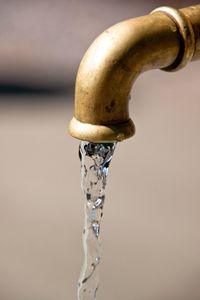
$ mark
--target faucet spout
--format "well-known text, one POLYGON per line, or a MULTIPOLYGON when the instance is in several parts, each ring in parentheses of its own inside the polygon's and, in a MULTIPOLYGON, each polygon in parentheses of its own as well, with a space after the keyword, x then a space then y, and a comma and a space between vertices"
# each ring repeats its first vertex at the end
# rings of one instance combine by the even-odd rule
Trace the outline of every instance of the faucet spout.
POLYGON ((69 125, 69 131, 72 136, 79 139, 94 142, 106 142, 121 141, 130 137, 135 134, 135 127, 129 116, 128 106, 132 86, 139 74, 145 71, 158 68, 167 71, 175 71, 183 67, 191 60, 200 59, 200 4, 179 10, 167 7, 158 8, 149 15, 128 20, 119 23, 106 30, 95 40, 86 53, 81 62, 77 75, 75 93, 75 111, 74 116, 69 125))

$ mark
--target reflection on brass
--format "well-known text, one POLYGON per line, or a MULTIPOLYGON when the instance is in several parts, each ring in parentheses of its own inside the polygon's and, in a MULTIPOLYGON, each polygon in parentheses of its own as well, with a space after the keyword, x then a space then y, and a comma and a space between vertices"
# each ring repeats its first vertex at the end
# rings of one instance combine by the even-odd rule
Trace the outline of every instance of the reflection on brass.
POLYGON ((130 97, 130 92, 133 84, 139 74, 145 71, 158 68, 169 71, 176 71, 183 67, 191 60, 200 59, 200 5, 198 5, 178 10, 168 7, 162 7, 155 10, 149 15, 121 22, 104 31, 94 42, 87 51, 81 62, 77 75, 75 97, 75 111, 74 116, 69 126, 69 131, 72 136, 79 139, 94 142, 104 142, 121 141, 130 137, 134 134, 135 130, 134 124, 129 117, 128 104, 130 97))

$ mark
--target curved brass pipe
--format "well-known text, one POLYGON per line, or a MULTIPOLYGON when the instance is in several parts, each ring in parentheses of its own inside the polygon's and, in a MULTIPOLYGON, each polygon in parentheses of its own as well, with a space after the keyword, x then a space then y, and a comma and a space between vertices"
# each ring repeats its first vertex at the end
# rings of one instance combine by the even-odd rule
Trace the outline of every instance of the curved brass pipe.
POLYGON ((77 74, 75 96, 75 111, 74 116, 69 125, 69 131, 72 136, 81 140, 85 140, 93 142, 102 142, 121 141, 132 136, 135 132, 135 128, 132 121, 129 117, 128 106, 130 92, 133 84, 140 73, 152 69, 158 68, 170 71, 175 71, 186 65, 191 60, 200 59, 200 4, 179 10, 166 7, 155 10, 150 15, 124 21, 113 26, 101 34, 94 42, 88 50, 82 60, 77 74))

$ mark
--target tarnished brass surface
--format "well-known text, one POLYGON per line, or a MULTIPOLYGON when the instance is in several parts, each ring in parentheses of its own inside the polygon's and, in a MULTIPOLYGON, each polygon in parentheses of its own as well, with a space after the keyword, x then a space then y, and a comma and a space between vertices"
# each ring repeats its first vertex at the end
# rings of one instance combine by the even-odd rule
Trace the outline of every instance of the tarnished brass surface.
POLYGON ((151 13, 155 13, 162 12, 168 15, 176 24, 180 34, 180 45, 179 54, 173 64, 167 67, 162 69, 162 70, 169 71, 177 71, 185 67, 187 64, 192 58, 194 54, 195 48, 195 37, 192 25, 189 18, 185 17, 185 15, 179 10, 169 7, 161 7, 156 9, 151 13))
POLYGON ((86 140, 95 142, 116 141, 121 141, 132 136, 135 131, 133 123, 129 118, 128 105, 130 92, 133 84, 139 74, 148 70, 158 68, 173 71, 185 66, 191 59, 194 60, 200 58, 200 5, 196 5, 179 11, 171 8, 162 8, 158 9, 147 16, 137 18, 124 21, 113 26, 101 34, 94 42, 88 50, 82 60, 77 74, 75 96, 75 110, 74 117, 70 123, 69 127, 69 131, 72 136, 81 140, 86 140))

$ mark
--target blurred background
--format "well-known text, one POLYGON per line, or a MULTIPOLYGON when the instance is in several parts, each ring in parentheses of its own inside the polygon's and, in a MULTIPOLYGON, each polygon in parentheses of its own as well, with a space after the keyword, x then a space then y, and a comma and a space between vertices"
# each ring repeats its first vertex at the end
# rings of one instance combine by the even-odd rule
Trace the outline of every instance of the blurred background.
MULTIPOLYGON (((12 0, 0 0, 0 300, 70 300, 76 298, 76 285, 83 259, 81 236, 83 221, 83 199, 80 187, 79 163, 77 151, 79 142, 67 136, 67 126, 73 114, 73 100, 75 76, 81 58, 96 36, 108 27, 122 20, 146 14, 158 6, 169 5, 179 8, 199 3, 198 1, 110 0, 74 0, 42 0, 38 1, 12 0)), ((107 189, 107 198, 102 229, 103 257, 101 268, 101 284, 98 300, 114 299, 119 300, 200 300, 200 294, 200 203, 199 199, 200 191, 200 137, 199 103, 200 61, 190 63, 185 69, 175 73, 167 73, 156 70, 141 75, 133 88, 130 112, 136 125, 137 133, 135 137, 118 145, 110 170, 107 189)))

